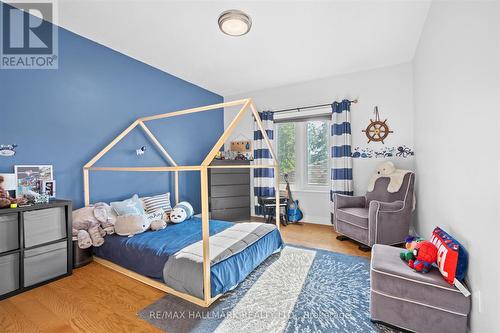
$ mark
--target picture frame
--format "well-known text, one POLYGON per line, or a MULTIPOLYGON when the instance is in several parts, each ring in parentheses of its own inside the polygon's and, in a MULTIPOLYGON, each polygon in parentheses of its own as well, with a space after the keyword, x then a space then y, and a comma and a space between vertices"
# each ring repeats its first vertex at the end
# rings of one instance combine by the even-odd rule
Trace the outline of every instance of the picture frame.
POLYGON ((41 192, 45 194, 50 198, 52 198, 56 197, 56 181, 54 180, 44 180, 42 181, 41 192))
POLYGON ((54 180, 54 174, 52 165, 15 165, 14 167, 16 183, 16 198, 21 198, 26 191, 33 191, 37 193, 42 193, 41 188, 41 184, 45 181, 49 181, 54 180))

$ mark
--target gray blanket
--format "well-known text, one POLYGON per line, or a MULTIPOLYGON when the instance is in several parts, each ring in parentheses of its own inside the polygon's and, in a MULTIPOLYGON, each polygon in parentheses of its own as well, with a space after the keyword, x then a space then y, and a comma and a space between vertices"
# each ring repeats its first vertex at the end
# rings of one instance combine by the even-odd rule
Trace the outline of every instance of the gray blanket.
MULTIPOLYGON (((163 272, 164 281, 170 287, 177 290, 203 299, 203 246, 201 240, 184 248, 169 258, 164 267, 163 272)), ((240 252, 276 228, 276 226, 271 224, 257 223, 238 223, 221 232, 210 237, 209 245, 210 264, 211 266, 228 258, 240 252)))

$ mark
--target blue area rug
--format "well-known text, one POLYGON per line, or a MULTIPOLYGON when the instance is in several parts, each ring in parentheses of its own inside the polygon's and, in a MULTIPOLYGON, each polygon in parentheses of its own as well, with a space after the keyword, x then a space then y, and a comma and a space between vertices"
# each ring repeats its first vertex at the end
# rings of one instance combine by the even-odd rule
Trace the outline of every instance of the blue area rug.
POLYGON ((239 332, 284 332, 288 333, 317 332, 395 332, 390 328, 372 323, 369 317, 369 261, 365 258, 341 254, 328 251, 291 246, 286 246, 282 252, 272 256, 262 264, 242 283, 236 288, 222 297, 208 309, 191 304, 173 296, 168 295, 142 310, 138 315, 144 320, 169 333, 206 332, 234 333, 239 332))

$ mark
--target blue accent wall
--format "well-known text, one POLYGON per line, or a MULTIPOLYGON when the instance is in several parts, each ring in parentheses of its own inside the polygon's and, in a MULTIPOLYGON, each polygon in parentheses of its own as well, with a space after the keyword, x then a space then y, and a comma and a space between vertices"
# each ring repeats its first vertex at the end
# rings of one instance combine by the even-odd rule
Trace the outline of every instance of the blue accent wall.
MULTIPOLYGON (((53 164, 58 197, 73 200, 76 207, 83 206, 83 185, 82 166, 103 148, 123 130, 139 117, 193 107, 223 102, 223 97, 145 64, 59 27, 59 70, 0 70, 0 144, 18 144, 17 153, 14 157, 0 157, 0 172, 13 172, 15 164, 53 164)), ((223 109, 146 123, 180 166, 199 164, 223 132, 223 109)), ((100 172, 91 172, 91 202, 106 201, 126 198, 135 193, 143 195, 173 191, 173 174, 166 173, 100 172)), ((95 166, 165 166, 164 160, 140 129, 136 128, 95 166), (146 153, 140 157, 136 156, 135 149, 147 145, 146 153)), ((196 211, 200 211, 200 187, 199 172, 187 172, 180 175, 181 200, 190 200, 196 211)))

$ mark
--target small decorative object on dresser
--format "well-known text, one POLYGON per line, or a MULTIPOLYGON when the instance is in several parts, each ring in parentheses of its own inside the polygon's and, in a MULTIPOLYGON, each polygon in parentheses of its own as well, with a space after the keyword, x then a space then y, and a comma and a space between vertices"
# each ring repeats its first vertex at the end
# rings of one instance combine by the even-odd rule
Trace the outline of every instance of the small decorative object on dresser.
POLYGON ((72 205, 71 201, 61 200, 55 200, 45 204, 0 210, 0 265, 0 299, 6 298, 72 274, 73 258, 72 254, 71 219, 72 205))
POLYGON ((41 181, 49 181, 54 179, 53 166, 51 165, 14 165, 15 172, 17 185, 16 193, 16 197, 18 198, 22 197, 24 193, 31 190, 37 193, 42 193, 40 188, 41 184, 41 181))

